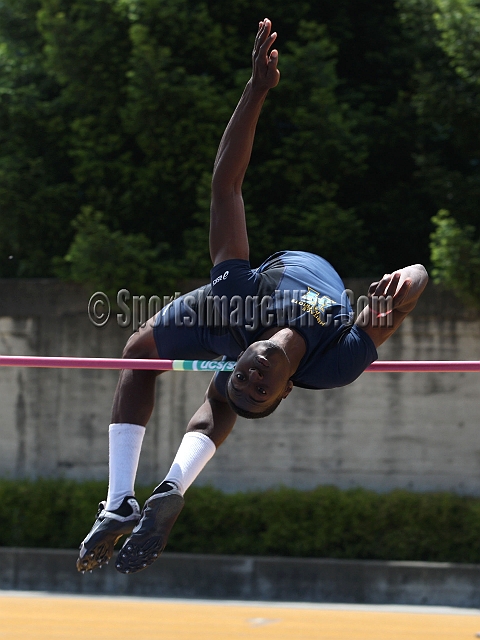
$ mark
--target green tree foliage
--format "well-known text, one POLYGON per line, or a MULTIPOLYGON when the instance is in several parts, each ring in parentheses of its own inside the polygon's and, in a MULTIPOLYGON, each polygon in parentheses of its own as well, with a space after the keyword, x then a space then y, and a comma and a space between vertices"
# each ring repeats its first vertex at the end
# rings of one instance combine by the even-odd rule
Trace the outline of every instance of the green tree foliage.
POLYGON ((480 125, 480 104, 475 56, 468 60, 468 50, 473 47, 478 49, 480 42, 480 9, 468 0, 423 0, 419 2, 399 0, 404 9, 402 17, 408 24, 407 32, 416 43, 418 53, 416 59, 412 102, 418 117, 418 130, 416 156, 418 175, 426 192, 438 209, 447 208, 462 222, 476 224, 479 220, 478 206, 480 191, 480 146, 477 132, 480 125), (467 72, 466 64, 471 66, 467 72))
POLYGON ((64 259, 54 259, 54 269, 58 276, 78 283, 89 284, 94 288, 98 288, 108 295, 111 299, 115 299, 121 282, 127 282, 132 292, 141 292, 141 295, 153 295, 157 292, 155 286, 160 282, 174 291, 178 276, 178 272, 173 266, 163 259, 161 247, 157 245, 154 249, 145 233, 125 234, 118 230, 112 231, 105 223, 102 213, 94 211, 86 205, 73 223, 76 234, 64 259))
POLYGON ((432 219, 436 229, 431 236, 431 254, 433 266, 432 274, 435 282, 439 283, 452 290, 465 302, 472 307, 480 309, 480 239, 475 239, 475 228, 469 224, 461 228, 446 210, 441 210, 432 219))
POLYGON ((0 274, 5 275, 34 276, 49 275, 52 256, 63 254, 71 233, 66 228, 77 210, 76 188, 72 181, 70 171, 71 163, 63 142, 66 131, 66 123, 56 107, 58 96, 58 84, 44 70, 42 48, 43 42, 36 26, 36 13, 39 3, 35 0, 7 0, 0 5, 0 250, 0 274))
POLYGON ((282 241, 282 248, 302 249, 319 253, 333 262, 349 247, 342 260, 342 270, 353 273, 362 261, 365 233, 353 207, 346 209, 337 200, 341 181, 363 174, 368 153, 366 138, 355 129, 355 118, 348 106, 339 101, 336 92, 339 82, 336 72, 336 60, 337 48, 331 41, 324 26, 301 20, 297 31, 285 45, 282 60, 283 77, 276 94, 272 95, 258 135, 258 148, 245 189, 245 199, 256 204, 256 218, 253 222, 252 239, 259 258, 279 249, 279 237, 282 241), (267 144, 273 133, 276 140, 275 145, 267 144), (264 148, 268 149, 268 155, 260 152, 264 148))
MULTIPOLYGON (((127 208, 143 212, 136 222, 137 228, 156 240, 168 244, 171 259, 180 267, 186 263, 184 232, 194 224, 193 219, 198 209, 197 198, 204 174, 211 171, 216 150, 229 109, 222 95, 223 88, 215 79, 229 76, 229 63, 218 53, 224 49, 220 26, 214 24, 204 5, 199 4, 192 8, 191 3, 171 0, 164 2, 137 2, 135 19, 130 29, 132 49, 125 90, 127 99, 121 111, 123 127, 135 141, 136 151, 124 197, 127 208), (187 37, 184 25, 189 25, 187 37)), ((190 261, 190 276, 207 277, 210 267, 194 274, 190 261)))
POLYGON ((320 3, 168 0, 3 0, 0 11, 0 276, 47 276, 61 273, 70 279, 94 278, 111 286, 170 292, 171 277, 207 277, 210 264, 207 243, 210 175, 218 142, 250 72, 250 55, 257 19, 269 15, 279 33, 281 83, 266 101, 244 190, 254 264, 280 248, 300 248, 321 253, 345 275, 365 275, 388 271, 412 262, 427 261, 431 218, 439 209, 448 209, 461 225, 477 226, 480 165, 478 84, 480 11, 473 0, 331 0, 320 3), (127 248, 144 254, 128 268, 120 268, 121 255, 127 248), (99 259, 103 244, 117 248, 99 259), (97 249, 86 251, 90 240, 97 249))
MULTIPOLYGON (((339 102, 335 93, 338 83, 335 67, 336 46, 331 43, 324 26, 301 20, 292 34, 292 39, 284 44, 281 59, 282 81, 267 100, 257 131, 255 148, 245 181, 244 190, 252 258, 257 264, 266 256, 283 248, 301 249, 316 252, 337 263, 339 254, 343 254, 342 265, 344 272, 353 272, 360 265, 366 266, 363 260, 365 233, 353 207, 345 210, 337 201, 340 180, 363 173, 367 152, 365 136, 355 131, 355 121, 346 104, 339 102)), ((203 182, 202 212, 195 217, 203 224, 203 233, 196 228, 188 234, 187 254, 208 268, 208 173, 203 182)), ((230 114, 250 74, 249 67, 237 73, 235 86, 228 94, 230 114)))
POLYGON ((431 256, 434 280, 457 292, 466 301, 478 307, 478 261, 479 243, 474 241, 475 230, 480 224, 480 141, 478 135, 480 127, 480 100, 479 96, 480 70, 480 6, 471 0, 399 0, 402 19, 406 26, 406 32, 415 44, 417 52, 414 77, 412 102, 418 117, 418 132, 415 156, 418 169, 416 177, 424 193, 439 212, 432 219, 435 229, 431 237, 431 256))
POLYGON ((440 34, 440 46, 448 57, 452 66, 459 77, 464 79, 468 84, 480 85, 480 51, 478 45, 480 38, 480 14, 478 3, 471 0, 436 0, 435 5, 437 9, 433 17, 440 34))

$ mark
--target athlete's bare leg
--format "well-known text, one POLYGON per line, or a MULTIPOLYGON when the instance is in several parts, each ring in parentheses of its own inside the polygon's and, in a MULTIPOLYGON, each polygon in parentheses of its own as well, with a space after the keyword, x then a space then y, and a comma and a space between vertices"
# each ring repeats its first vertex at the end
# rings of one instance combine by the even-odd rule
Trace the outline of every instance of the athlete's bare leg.
MULTIPOLYGON (((156 378, 163 372, 159 371, 137 370, 130 370, 126 369, 121 371, 114 397, 112 413, 112 423, 127 423, 145 426, 150 418, 154 407, 156 378)), ((152 318, 131 336, 126 345, 122 357, 126 359, 154 359, 159 357, 153 333, 154 318, 152 318)))
MULTIPOLYGON (((145 428, 153 410, 155 393, 155 381, 160 372, 156 371, 126 369, 121 371, 115 394, 112 415, 112 423, 109 428, 109 485, 107 498, 105 502, 100 503, 97 518, 91 530, 81 544, 77 567, 80 572, 90 571, 107 563, 112 556, 116 542, 124 535, 129 535, 141 517, 140 507, 134 496, 134 485, 145 428)), ((137 331, 131 336, 126 345, 123 354, 124 359, 140 358, 150 359, 159 358, 153 335, 153 318, 137 331)))

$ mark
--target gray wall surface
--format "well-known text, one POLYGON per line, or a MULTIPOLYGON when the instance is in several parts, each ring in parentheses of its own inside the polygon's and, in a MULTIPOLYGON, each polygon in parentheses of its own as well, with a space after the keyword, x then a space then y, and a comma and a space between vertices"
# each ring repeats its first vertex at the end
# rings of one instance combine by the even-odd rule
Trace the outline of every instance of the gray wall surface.
MULTIPOLYGON (((343 488, 361 486, 383 492, 398 487, 416 490, 452 490, 462 494, 480 495, 480 443, 478 434, 480 401, 480 373, 365 373, 349 387, 324 391, 295 390, 273 415, 261 421, 238 420, 235 429, 201 475, 197 484, 210 484, 227 491, 273 487, 281 484, 304 489, 328 483, 343 488)), ((116 371, 56 370, 0 367, 0 433, 0 477, 27 477, 50 476, 82 479, 107 477, 108 453, 107 431, 113 394, 118 376, 116 371)), ((11 355, 44 355, 98 357, 119 357, 131 329, 120 329, 113 317, 103 328, 94 327, 88 319, 87 304, 91 291, 49 280, 0 280, 0 353, 11 355)), ((463 309, 457 300, 430 284, 416 309, 392 339, 379 349, 381 360, 437 359, 480 360, 480 317, 463 309)), ((206 373, 172 372, 160 376, 157 383, 157 402, 144 443, 138 478, 142 484, 158 483, 168 470, 187 423, 201 401, 210 376, 206 373)), ((357 296, 366 292, 369 281, 346 281, 357 296)))
POLYGON ((480 568, 476 565, 465 565, 445 563, 361 561, 323 559, 201 555, 193 554, 164 553, 161 558, 144 572, 128 576, 116 572, 113 561, 101 571, 81 575, 75 570, 76 550, 0 548, 0 590, 42 591, 80 594, 174 598, 192 598, 228 600, 330 603, 445 606, 469 608, 480 608, 480 568))

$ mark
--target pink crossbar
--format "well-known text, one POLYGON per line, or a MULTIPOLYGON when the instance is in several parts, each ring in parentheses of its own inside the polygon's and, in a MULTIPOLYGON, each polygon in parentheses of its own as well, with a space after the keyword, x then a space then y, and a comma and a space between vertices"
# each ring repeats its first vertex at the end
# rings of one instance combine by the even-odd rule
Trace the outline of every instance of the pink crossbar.
MULTIPOLYGON (((0 356, 0 366, 7 367, 73 368, 92 369, 130 369, 153 370, 164 370, 181 369, 181 367, 174 367, 174 363, 189 362, 185 361, 138 359, 105 358, 48 357, 34 356, 5 356, 0 356)), ((365 371, 376 372, 480 372, 480 361, 377 361, 369 366, 365 371)), ((205 370, 212 372, 212 368, 207 367, 205 370)))
POLYGON ((11 367, 30 367, 53 368, 70 368, 93 369, 126 369, 173 370, 173 360, 130 359, 128 362, 124 359, 118 358, 91 358, 69 357, 52 357, 30 356, 0 356, 0 366, 11 367))
POLYGON ((366 371, 385 372, 480 372, 480 361, 376 361, 367 368, 366 371))

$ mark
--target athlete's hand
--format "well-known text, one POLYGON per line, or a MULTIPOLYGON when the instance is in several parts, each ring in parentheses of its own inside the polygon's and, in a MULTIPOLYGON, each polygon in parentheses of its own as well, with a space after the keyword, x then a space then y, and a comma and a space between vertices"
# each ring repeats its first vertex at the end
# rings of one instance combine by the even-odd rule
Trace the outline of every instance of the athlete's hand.
POLYGON ((267 18, 259 23, 259 28, 256 37, 252 54, 252 87, 260 90, 267 91, 278 84, 280 77, 280 73, 277 67, 278 59, 278 52, 276 49, 270 50, 277 37, 277 32, 271 33, 271 21, 267 18))
POLYGON ((375 282, 370 285, 368 292, 369 305, 372 310, 378 311, 380 302, 380 308, 388 312, 401 306, 405 301, 411 287, 412 283, 411 279, 407 278, 402 278, 402 273, 398 271, 391 274, 385 274, 379 282, 375 282), (384 306, 385 302, 388 305, 386 310, 384 306))

